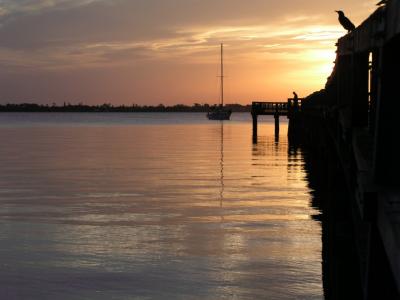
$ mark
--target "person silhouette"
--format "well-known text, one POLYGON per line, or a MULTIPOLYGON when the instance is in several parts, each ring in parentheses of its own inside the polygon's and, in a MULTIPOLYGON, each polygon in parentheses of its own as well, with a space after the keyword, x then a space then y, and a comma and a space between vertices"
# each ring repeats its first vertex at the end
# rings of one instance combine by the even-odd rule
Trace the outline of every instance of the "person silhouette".
POLYGON ((293 97, 294 95, 293 100, 294 106, 297 107, 298 105, 298 96, 296 92, 293 92, 293 97))

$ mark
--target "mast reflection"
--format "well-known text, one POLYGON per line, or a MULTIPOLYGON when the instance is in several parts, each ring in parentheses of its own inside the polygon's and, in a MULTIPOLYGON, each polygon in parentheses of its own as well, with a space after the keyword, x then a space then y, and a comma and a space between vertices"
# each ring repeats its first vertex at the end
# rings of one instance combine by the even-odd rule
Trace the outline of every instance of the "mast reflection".
POLYGON ((220 121, 220 205, 221 209, 223 205, 224 193, 224 121, 220 121))

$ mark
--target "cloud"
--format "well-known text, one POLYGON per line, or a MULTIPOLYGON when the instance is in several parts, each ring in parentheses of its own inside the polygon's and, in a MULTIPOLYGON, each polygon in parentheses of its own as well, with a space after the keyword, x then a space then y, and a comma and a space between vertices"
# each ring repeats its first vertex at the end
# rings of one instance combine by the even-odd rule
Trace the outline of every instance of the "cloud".
POLYGON ((46 10, 53 9, 67 9, 73 7, 86 5, 100 0, 16 0, 2 0, 0 3, 0 11, 2 12, 0 16, 3 16, 17 14, 25 14, 42 12, 46 10))
MULTIPOLYGON (((227 64, 234 65, 237 71, 251 67, 247 72, 256 77, 271 65, 283 79, 297 62, 299 68, 308 64, 323 64, 326 71, 332 64, 331 52, 334 56, 335 40, 345 33, 337 21, 337 17, 333 11, 339 7, 347 10, 355 23, 359 22, 369 14, 370 7, 355 0, 343 0, 332 3, 321 1, 283 0, 277 1, 265 0, 49 0, 0 0, 0 66, 4 74, 14 74, 12 80, 37 73, 45 74, 90 73, 95 77, 89 79, 93 86, 99 73, 116 74, 118 82, 125 82, 121 76, 130 76, 138 70, 142 73, 147 70, 161 74, 167 74, 177 68, 188 73, 199 69, 212 68, 218 56, 219 43, 225 42, 227 55, 227 64)), ((188 84, 195 87, 195 82, 188 84)))
POLYGON ((311 47, 326 48, 333 48, 334 41, 341 35, 341 31, 335 29, 330 26, 312 26, 300 27, 296 22, 289 25, 250 26, 238 26, 210 28, 194 28, 170 32, 168 36, 164 38, 102 41, 84 42, 49 43, 45 46, 10 49, 6 47, 0 48, 0 61, 1 65, 21 66, 52 69, 95 67, 147 60, 163 60, 190 63, 202 63, 213 60, 219 43, 223 41, 229 49, 231 59, 247 58, 252 60, 257 56, 267 58, 266 54, 275 55, 275 59, 290 59, 299 55, 290 55, 311 47), (326 41, 331 42, 324 46, 326 41))

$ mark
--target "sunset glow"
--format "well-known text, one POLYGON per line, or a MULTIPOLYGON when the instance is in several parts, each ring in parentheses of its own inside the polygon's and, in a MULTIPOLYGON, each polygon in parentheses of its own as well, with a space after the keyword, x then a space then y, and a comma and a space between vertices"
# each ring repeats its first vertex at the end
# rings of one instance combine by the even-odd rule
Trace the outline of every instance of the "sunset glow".
POLYGON ((69 0, 36 0, 22 1, 6 0, 0 2, 0 103, 36 102, 41 103, 83 102, 89 104, 107 103, 122 104, 137 104, 216 103, 218 99, 218 73, 219 43, 225 43, 226 71, 226 102, 246 104, 256 99, 285 101, 294 89, 302 96, 322 88, 333 67, 336 40, 346 33, 337 21, 336 9, 343 9, 357 25, 375 9, 375 1, 338 1, 330 3, 318 1, 270 1, 253 0, 249 1, 143 0, 69 0))

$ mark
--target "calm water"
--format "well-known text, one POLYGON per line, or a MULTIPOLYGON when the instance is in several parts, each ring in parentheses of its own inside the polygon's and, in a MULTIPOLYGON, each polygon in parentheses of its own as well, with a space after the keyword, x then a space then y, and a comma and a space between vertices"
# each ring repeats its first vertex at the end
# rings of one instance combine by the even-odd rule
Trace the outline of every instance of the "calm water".
POLYGON ((274 138, 272 119, 265 119, 259 130, 259 143, 253 146, 251 138, 251 122, 249 114, 233 114, 233 121, 223 123, 208 121, 203 114, 0 114, 0 258, 0 299, 323 299, 321 267, 321 225, 311 217, 319 213, 311 204, 311 192, 307 185, 302 152, 288 152, 287 124, 282 123, 279 141, 274 138))

